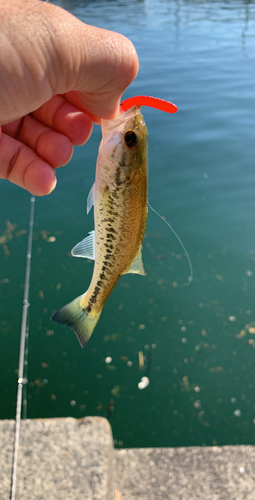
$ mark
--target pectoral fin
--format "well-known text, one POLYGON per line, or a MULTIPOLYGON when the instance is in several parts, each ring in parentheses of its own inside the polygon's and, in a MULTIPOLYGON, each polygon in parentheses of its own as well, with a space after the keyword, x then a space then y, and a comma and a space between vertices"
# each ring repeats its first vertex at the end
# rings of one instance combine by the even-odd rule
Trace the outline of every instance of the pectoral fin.
POLYGON ((89 233, 89 236, 85 238, 74 247, 71 251, 72 256, 86 258, 93 260, 95 260, 95 232, 94 230, 89 233))
POLYGON ((134 274, 139 274, 144 276, 146 275, 143 264, 142 260, 142 256, 141 247, 140 247, 136 256, 129 269, 124 273, 123 274, 133 273, 134 274))

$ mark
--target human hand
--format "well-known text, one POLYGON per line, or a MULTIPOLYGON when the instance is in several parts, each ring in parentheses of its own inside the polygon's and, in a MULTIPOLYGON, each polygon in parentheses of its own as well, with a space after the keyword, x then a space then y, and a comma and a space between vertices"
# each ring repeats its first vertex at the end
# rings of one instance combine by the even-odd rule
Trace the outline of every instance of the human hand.
POLYGON ((100 123, 100 118, 113 119, 119 112, 119 104, 122 93, 135 77, 138 69, 138 61, 135 50, 131 42, 121 35, 84 24, 69 13, 57 6, 36 0, 12 0, 8 2, 0 0, 0 80, 1 84, 0 101, 0 178, 8 179, 38 196, 48 194, 55 188, 56 183, 55 168, 65 165, 71 158, 74 145, 82 145, 88 140, 92 132, 93 122, 100 123))

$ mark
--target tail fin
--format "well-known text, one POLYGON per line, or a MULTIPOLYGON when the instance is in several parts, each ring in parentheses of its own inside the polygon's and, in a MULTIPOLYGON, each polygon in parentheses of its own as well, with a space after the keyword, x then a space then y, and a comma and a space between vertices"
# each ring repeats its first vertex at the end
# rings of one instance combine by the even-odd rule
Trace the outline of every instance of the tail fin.
POLYGON ((51 317, 53 321, 59 324, 63 324, 69 326, 75 333, 82 347, 84 347, 88 342, 100 317, 101 311, 99 313, 91 312, 86 312, 86 306, 84 306, 84 295, 81 295, 54 313, 51 317), (81 306, 81 298, 83 303, 81 306))

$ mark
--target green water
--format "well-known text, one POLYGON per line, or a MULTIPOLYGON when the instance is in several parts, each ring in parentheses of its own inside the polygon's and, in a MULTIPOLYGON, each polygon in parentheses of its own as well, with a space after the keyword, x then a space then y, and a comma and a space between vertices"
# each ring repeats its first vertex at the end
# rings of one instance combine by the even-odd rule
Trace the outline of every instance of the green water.
MULTIPOLYGON (((108 299, 95 332, 86 348, 81 349, 73 332, 50 321, 51 313, 86 290, 92 273, 92 263, 70 257, 69 250, 93 228, 93 215, 86 216, 86 198, 94 179, 97 151, 100 139, 100 128, 96 126, 88 145, 76 149, 70 165, 58 171, 58 187, 51 196, 36 200, 31 277, 29 320, 28 386, 27 384, 28 418, 96 415, 107 416, 109 403, 113 399, 114 409, 110 419, 117 447, 214 445, 255 443, 255 281, 255 140, 255 2, 194 2, 158 0, 136 1, 101 1, 94 2, 63 2, 63 6, 88 23, 123 33, 135 43, 140 60, 140 73, 124 97, 146 93, 171 100, 179 107, 178 113, 172 116, 149 109, 143 110, 150 138, 149 148, 150 178, 149 197, 151 205, 168 219, 187 247, 194 267, 194 281, 189 287, 175 287, 186 282, 189 275, 188 263, 178 242, 162 221, 149 211, 143 256, 147 277, 124 275, 108 299), (144 390, 138 390, 138 384, 149 368, 150 386, 144 390), (145 369, 139 370, 138 351, 145 355, 145 369), (104 362, 107 355, 113 358, 109 366, 104 362)), ((22 304, 29 206, 29 194, 3 180, 0 184, 0 235, 6 230, 6 219, 16 226, 6 247, 0 244, 0 418, 14 418, 22 304)))

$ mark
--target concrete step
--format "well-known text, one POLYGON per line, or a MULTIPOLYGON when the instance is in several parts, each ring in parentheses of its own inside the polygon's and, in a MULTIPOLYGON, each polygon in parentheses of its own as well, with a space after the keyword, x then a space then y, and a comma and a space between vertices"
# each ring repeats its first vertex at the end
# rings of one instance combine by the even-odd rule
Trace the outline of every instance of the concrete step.
MULTIPOLYGON (((112 475, 113 458, 114 452, 111 428, 107 420, 99 417, 88 418, 80 420, 69 418, 58 419, 26 420, 21 421, 20 440, 17 475, 16 495, 15 500, 110 500, 114 498, 112 475)), ((10 420, 2 420, 0 424, 0 500, 10 500, 10 489, 15 422, 10 420)))
MULTIPOLYGON (((194 447, 186 448, 155 448, 114 450, 111 428, 107 420, 97 417, 87 417, 78 421, 72 418, 32 420, 21 421, 20 445, 18 460, 16 500, 183 500, 255 500, 255 446, 194 447)), ((11 420, 1 420, 0 425, 0 500, 9 500, 10 494, 15 423, 11 420)))
POLYGON ((121 493, 120 500, 221 500, 255 500, 255 446, 225 446, 223 447, 203 447, 130 449, 116 450, 116 486, 121 493))

